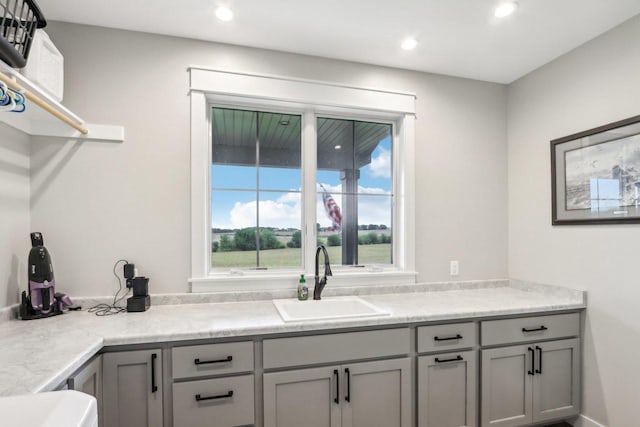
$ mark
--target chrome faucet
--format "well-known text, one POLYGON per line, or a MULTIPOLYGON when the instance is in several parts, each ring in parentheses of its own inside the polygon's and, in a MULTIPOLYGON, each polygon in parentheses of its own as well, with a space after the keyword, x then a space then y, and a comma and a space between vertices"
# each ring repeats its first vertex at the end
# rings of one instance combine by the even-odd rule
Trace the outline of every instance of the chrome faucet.
POLYGON ((322 245, 317 248, 315 258, 315 280, 313 300, 321 300, 321 294, 327 282, 327 276, 332 276, 332 272, 330 266, 330 262, 326 247, 322 245), (324 256, 324 274, 322 278, 320 278, 319 273, 319 259, 320 251, 322 251, 324 256))

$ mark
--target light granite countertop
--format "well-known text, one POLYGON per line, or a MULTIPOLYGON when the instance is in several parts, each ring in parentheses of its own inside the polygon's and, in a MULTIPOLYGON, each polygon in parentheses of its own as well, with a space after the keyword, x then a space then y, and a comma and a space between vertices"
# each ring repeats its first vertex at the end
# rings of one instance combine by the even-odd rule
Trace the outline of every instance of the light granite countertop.
MULTIPOLYGON (((123 313, 115 316, 99 317, 85 311, 69 313, 52 318, 32 321, 9 320, 0 323, 0 396, 34 393, 53 390, 105 346, 109 346, 272 334, 336 329, 461 319, 579 309, 586 308, 586 296, 584 292, 558 287, 531 284, 517 281, 495 281, 413 285, 408 287, 395 287, 377 289, 378 294, 370 294, 371 290, 352 288, 333 292, 334 296, 341 293, 359 294, 361 298, 392 314, 384 317, 284 323, 270 299, 207 303, 221 299, 215 297, 190 294, 154 297, 154 304, 146 313, 123 313)), ((273 295, 261 293, 260 297, 288 297, 290 293, 273 295)))

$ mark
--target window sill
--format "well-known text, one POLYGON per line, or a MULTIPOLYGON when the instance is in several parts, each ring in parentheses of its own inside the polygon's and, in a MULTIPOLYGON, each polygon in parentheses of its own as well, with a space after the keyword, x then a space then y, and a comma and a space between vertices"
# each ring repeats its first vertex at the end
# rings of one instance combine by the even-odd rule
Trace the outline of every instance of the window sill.
MULTIPOLYGON (((192 293, 240 291, 287 290, 295 289, 298 284, 299 274, 278 272, 273 274, 263 274, 245 273, 241 274, 231 273, 221 273, 202 278, 189 278, 192 293)), ((417 272, 411 271, 387 270, 371 270, 354 272, 339 271, 329 278, 327 286, 336 287, 370 286, 387 284, 400 285, 416 283, 417 272)), ((306 274, 307 284, 311 289, 313 286, 313 275, 306 274)))

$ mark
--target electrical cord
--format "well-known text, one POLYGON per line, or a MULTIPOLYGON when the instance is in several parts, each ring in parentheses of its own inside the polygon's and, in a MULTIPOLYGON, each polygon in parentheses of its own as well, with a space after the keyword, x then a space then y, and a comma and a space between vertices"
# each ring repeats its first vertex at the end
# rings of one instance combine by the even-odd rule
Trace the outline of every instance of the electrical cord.
POLYGON ((119 264, 123 262, 126 264, 129 264, 128 260, 122 259, 115 262, 113 269, 113 273, 118 281, 119 286, 118 290, 115 295, 112 304, 108 304, 104 303, 98 304, 88 309, 88 312, 93 313, 97 316, 104 316, 115 315, 126 311, 126 307, 123 307, 118 305, 121 301, 127 297, 130 292, 130 288, 122 297, 118 298, 119 295, 122 290, 122 281, 116 270, 119 264))

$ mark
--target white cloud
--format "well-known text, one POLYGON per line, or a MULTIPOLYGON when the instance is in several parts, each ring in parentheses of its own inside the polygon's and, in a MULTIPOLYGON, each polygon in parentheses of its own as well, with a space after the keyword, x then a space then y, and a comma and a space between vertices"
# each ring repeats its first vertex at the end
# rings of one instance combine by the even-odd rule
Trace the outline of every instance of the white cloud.
POLYGON ((235 229, 249 227, 254 227, 256 224, 256 207, 258 206, 260 211, 260 227, 293 228, 300 228, 301 220, 301 210, 298 196, 298 202, 288 203, 271 200, 260 201, 259 204, 254 201, 246 203, 236 202, 229 214, 231 224, 231 228, 235 229))
MULTIPOLYGON (((302 211, 301 206, 301 194, 296 192, 290 192, 282 195, 275 200, 264 200, 259 202, 260 216, 260 225, 264 227, 287 228, 300 228, 302 211)), ((391 211, 391 197, 359 197, 359 224, 381 224, 390 225, 391 211)), ((256 210, 257 204, 255 200, 244 203, 236 202, 229 212, 227 223, 213 223, 213 228, 237 229, 256 226, 256 210)), ((324 227, 328 227, 332 224, 325 211, 322 199, 322 189, 318 183, 318 196, 316 205, 317 221, 324 227)), ((324 188, 330 193, 342 211, 342 195, 338 194, 341 190, 341 185, 332 186, 323 183, 324 188)), ((387 192, 380 188, 359 186, 358 191, 364 195, 386 194, 387 192)))
POLYGON ((383 148, 384 147, 379 147, 380 152, 378 156, 372 158, 369 167, 369 172, 372 177, 377 178, 391 178, 391 155, 390 151, 383 148))

